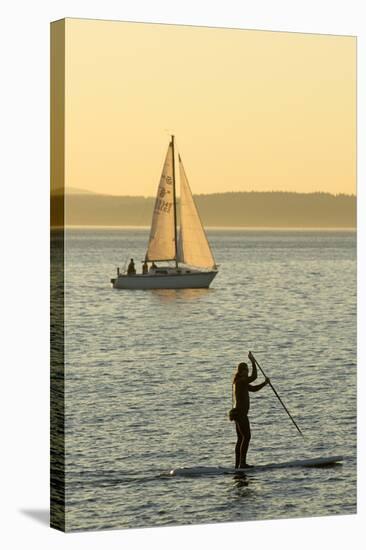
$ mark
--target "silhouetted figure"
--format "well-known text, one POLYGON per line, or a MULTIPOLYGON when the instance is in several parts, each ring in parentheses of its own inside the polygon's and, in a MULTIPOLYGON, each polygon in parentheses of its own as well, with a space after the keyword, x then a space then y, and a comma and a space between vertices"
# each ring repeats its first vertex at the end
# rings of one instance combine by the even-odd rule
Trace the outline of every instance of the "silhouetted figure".
POLYGON ((253 356, 250 351, 248 355, 252 365, 252 372, 250 376, 248 365, 244 362, 239 364, 237 371, 234 377, 233 383, 235 395, 235 408, 230 411, 230 420, 234 420, 236 425, 237 439, 235 450, 235 468, 244 468, 249 466, 246 462, 247 453, 251 436, 250 425, 248 417, 248 413, 250 405, 249 392, 257 392, 271 381, 267 377, 264 382, 255 386, 250 385, 257 377, 257 367, 253 356))
POLYGON ((153 260, 151 267, 150 266, 150 270, 158 269, 157 268, 157 266, 153 260))
POLYGON ((146 260, 145 260, 142 267, 142 273, 144 274, 148 273, 148 265, 146 260))
POLYGON ((130 262, 128 266, 127 273, 129 275, 136 274, 135 263, 134 265, 134 260, 131 258, 130 262))

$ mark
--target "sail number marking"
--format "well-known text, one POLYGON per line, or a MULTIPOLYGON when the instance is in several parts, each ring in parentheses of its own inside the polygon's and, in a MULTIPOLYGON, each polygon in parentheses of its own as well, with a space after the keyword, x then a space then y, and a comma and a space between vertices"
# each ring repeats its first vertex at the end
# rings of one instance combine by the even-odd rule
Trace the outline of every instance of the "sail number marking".
POLYGON ((159 198, 157 198, 155 204, 155 211, 159 212, 170 213, 172 206, 172 202, 168 202, 159 198))

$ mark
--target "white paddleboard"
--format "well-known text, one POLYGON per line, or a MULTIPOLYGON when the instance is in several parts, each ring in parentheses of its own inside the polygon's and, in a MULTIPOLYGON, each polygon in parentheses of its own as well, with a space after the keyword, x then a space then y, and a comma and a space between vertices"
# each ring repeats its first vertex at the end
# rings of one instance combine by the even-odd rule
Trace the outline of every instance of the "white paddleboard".
POLYGON ((342 456, 333 456, 331 457, 325 457, 308 459, 291 461, 287 462, 258 465, 249 468, 237 469, 231 467, 213 466, 207 466, 185 467, 173 469, 169 472, 169 475, 174 476, 189 476, 212 475, 222 475, 226 474, 231 475, 241 473, 255 472, 270 469, 275 469, 299 467, 316 467, 327 466, 342 462, 343 458, 342 456))

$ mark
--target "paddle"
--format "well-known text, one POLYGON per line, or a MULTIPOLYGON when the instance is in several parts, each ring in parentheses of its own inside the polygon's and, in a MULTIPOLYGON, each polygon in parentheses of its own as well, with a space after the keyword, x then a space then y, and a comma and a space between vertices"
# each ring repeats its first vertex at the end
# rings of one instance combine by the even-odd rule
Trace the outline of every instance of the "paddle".
MULTIPOLYGON (((291 415, 287 408, 284 404, 277 392, 270 381, 268 383, 272 389, 274 393, 285 410, 291 420, 300 434, 304 439, 304 436, 294 419, 291 415)), ((250 352, 253 359, 265 378, 268 378, 258 362, 252 353, 250 352)))

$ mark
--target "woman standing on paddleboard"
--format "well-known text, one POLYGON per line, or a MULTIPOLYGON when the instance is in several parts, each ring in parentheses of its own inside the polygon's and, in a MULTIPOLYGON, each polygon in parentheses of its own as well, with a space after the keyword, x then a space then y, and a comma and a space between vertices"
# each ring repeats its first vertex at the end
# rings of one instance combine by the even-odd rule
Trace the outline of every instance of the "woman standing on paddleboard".
POLYGON ((236 425, 237 439, 235 450, 235 468, 246 468, 250 466, 246 462, 247 453, 251 436, 250 425, 248 415, 250 405, 249 392, 255 392, 261 389, 271 381, 266 377, 264 382, 255 386, 250 385, 257 377, 257 369, 255 359, 250 351, 248 355, 252 365, 252 372, 249 377, 249 368, 246 362, 239 363, 237 371, 234 377, 233 383, 235 396, 235 407, 229 413, 230 420, 234 420, 236 425))

